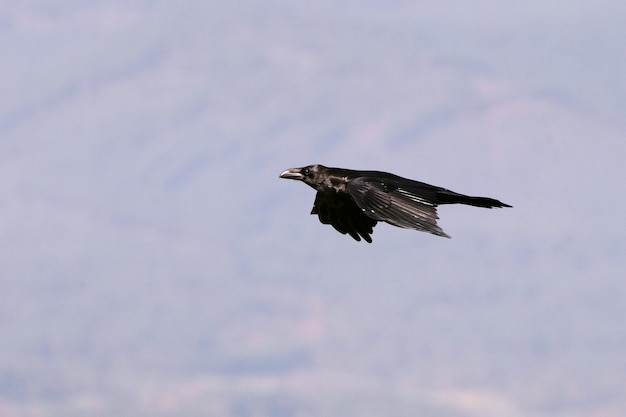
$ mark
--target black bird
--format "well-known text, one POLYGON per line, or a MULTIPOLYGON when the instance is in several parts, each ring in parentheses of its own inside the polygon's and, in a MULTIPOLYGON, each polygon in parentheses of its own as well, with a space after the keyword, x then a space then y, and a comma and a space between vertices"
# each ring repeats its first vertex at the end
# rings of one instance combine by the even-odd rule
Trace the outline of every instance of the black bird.
POLYGON ((438 217, 436 207, 442 204, 464 204, 483 208, 512 207, 495 199, 484 197, 476 197, 460 194, 447 189, 408 179, 389 173, 377 171, 361 171, 337 168, 329 168, 322 165, 311 165, 306 167, 288 169, 280 174, 280 178, 300 180, 317 190, 315 201, 311 214, 317 214, 322 224, 330 224, 342 234, 348 234, 357 241, 364 240, 371 244, 373 228, 378 221, 383 221, 398 227, 428 232, 436 235, 451 238, 437 224, 438 217))

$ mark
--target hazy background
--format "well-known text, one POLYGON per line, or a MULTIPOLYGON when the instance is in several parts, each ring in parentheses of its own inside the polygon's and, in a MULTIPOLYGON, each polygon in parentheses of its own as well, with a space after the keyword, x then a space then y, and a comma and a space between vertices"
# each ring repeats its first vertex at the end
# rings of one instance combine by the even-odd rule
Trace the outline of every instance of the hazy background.
POLYGON ((0 12, 0 417, 20 416, 427 417, 620 417, 626 414, 626 194, 624 161, 626 157, 626 3, 622 1, 343 1, 69 1, 4 0, 0 12), (283 169, 314 163, 358 169, 386 170, 465 193, 495 197, 515 207, 504 211, 458 206, 442 206, 440 224, 453 240, 379 224, 372 244, 357 243, 309 215, 315 192, 302 184, 277 179, 283 169))

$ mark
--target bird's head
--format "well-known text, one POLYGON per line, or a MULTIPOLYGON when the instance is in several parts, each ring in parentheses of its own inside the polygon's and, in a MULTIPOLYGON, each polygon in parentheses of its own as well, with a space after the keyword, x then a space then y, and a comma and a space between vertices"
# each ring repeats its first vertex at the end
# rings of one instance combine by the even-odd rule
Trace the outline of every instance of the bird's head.
POLYGON ((321 190, 324 186, 327 168, 323 165, 315 164, 316 165, 311 165, 300 168, 293 168, 286 170, 280 174, 280 178, 290 179, 302 181, 317 190, 321 190))

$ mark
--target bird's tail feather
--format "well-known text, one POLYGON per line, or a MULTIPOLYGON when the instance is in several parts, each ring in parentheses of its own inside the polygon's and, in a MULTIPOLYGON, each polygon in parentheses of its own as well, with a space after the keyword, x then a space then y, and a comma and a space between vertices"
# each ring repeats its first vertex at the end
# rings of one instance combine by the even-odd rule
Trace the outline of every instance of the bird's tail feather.
POLYGON ((469 196, 446 190, 437 193, 438 204, 462 204, 486 208, 513 207, 493 198, 469 196))

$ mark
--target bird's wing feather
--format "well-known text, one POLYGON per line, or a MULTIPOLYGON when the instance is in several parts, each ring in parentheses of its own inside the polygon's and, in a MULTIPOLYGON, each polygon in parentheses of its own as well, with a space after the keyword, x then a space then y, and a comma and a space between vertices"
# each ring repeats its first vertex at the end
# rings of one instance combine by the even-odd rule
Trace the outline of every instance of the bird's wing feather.
POLYGON ((438 216, 436 210, 437 203, 433 201, 431 196, 433 192, 430 188, 421 187, 421 183, 407 181, 403 187, 403 181, 393 180, 386 180, 374 177, 360 177, 354 179, 347 184, 347 190, 357 204, 367 216, 379 221, 383 221, 399 227, 429 232, 438 236, 449 237, 437 224, 438 216))
POLYGON ((348 195, 336 194, 328 194, 321 192, 317 192, 313 208, 310 214, 317 214, 321 223, 331 225, 338 231, 343 234, 348 234, 359 242, 362 238, 369 243, 373 242, 370 235, 373 233, 373 227, 378 223, 376 219, 366 216, 363 212, 348 195))

